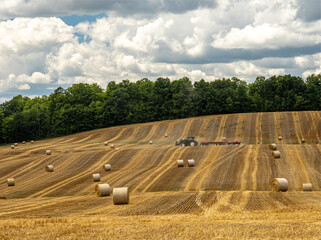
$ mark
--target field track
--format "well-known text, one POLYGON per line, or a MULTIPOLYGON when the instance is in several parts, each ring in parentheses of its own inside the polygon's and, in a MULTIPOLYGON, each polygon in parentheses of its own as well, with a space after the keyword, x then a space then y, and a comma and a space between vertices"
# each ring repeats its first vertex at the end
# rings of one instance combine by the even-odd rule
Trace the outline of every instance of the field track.
POLYGON ((208 216, 230 212, 275 212, 291 209, 301 211, 321 211, 321 111, 301 112, 251 113, 208 116, 176 120, 121 126, 90 131, 63 137, 19 145, 13 150, 8 146, 0 146, 0 219, 22 218, 79 217, 101 216, 118 217, 188 214, 208 216), (98 198, 94 192, 95 184, 92 179, 92 173, 101 173, 101 183, 108 183, 112 188, 126 186, 130 188, 130 204, 115 207, 112 203, 112 197, 98 198), (174 141, 193 135, 197 141, 221 141, 224 136, 229 141, 242 141, 241 145, 182 147, 174 146, 174 141), (271 192, 270 180, 277 177, 285 177, 289 182, 289 188, 287 193, 271 192), (177 168, 177 159, 195 159, 195 168, 177 168), (277 145, 282 157, 274 160, 268 145, 274 141, 277 145), (302 192, 302 183, 312 183, 314 192, 302 192), (16 185, 8 188, 6 179, 14 176, 16 185), (106 173, 103 169, 104 163, 111 163, 112 171, 106 173), (54 165, 54 172, 46 172, 44 167, 48 164, 54 165), (115 144, 117 149, 104 146, 103 141, 115 144), (44 154, 47 149, 52 150, 52 155, 44 154), (282 136, 282 141, 278 140, 278 136, 282 136), (151 139, 154 144, 147 144, 151 139), (305 143, 300 142, 304 137, 305 143))

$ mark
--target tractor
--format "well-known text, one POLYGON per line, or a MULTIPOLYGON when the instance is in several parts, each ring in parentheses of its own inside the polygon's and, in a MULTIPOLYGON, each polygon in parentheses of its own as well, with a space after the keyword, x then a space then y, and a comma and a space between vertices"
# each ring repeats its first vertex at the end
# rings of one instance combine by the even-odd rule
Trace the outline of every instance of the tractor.
POLYGON ((193 138, 195 137, 189 137, 186 139, 181 139, 180 141, 176 141, 175 145, 178 146, 183 146, 181 147, 188 146, 197 146, 198 144, 198 142, 193 138))

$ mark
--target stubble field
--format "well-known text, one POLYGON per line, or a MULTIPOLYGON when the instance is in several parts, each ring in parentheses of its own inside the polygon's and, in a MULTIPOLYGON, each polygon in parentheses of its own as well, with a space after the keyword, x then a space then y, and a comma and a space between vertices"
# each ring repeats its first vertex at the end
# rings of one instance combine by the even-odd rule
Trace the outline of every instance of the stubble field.
POLYGON ((115 127, 90 131, 59 138, 18 145, 14 150, 7 146, 0 147, 0 239, 37 239, 45 237, 49 239, 178 239, 233 238, 299 238, 320 239, 321 232, 321 111, 311 111, 309 112, 287 112, 220 115, 115 127), (130 191, 130 203, 126 205, 113 205, 112 197, 97 197, 94 191, 96 183, 92 180, 92 173, 101 173, 101 183, 108 183, 112 188, 127 186, 130 191), (224 136, 230 141, 242 141, 241 145, 182 147, 174 146, 174 141, 193 135, 197 141, 220 141, 224 136), (285 177, 289 183, 288 192, 271 192, 270 180, 276 177, 285 177), (176 159, 195 159, 195 168, 177 168, 176 159), (276 143, 281 154, 281 158, 273 159, 269 145, 272 141, 276 143), (313 192, 302 192, 302 183, 313 183, 313 192), (12 187, 7 186, 6 179, 14 176, 16 185, 12 187), (55 165, 54 172, 46 172, 44 167, 49 164, 55 165), (106 163, 110 163, 113 171, 105 172, 102 166, 106 163), (104 146, 103 141, 115 144, 117 149, 104 146), (52 150, 52 155, 44 154, 47 149, 52 150), (301 143, 301 138, 305 138, 305 144, 301 143), (282 141, 278 140, 278 136, 282 136, 282 141), (147 144, 152 139, 153 144, 147 144))

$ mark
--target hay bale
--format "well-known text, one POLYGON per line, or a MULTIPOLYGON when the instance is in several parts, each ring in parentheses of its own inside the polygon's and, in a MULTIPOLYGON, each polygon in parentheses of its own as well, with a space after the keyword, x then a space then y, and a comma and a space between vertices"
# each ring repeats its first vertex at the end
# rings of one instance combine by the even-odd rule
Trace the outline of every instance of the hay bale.
POLYGON ((95 182, 99 182, 100 180, 100 174, 98 173, 94 174, 92 174, 93 180, 95 182))
POLYGON ((153 144, 153 141, 149 141, 149 144, 153 144))
POLYGON ((121 204, 128 204, 129 202, 129 192, 128 187, 123 187, 119 188, 114 188, 113 191, 113 199, 114 205, 121 204))
POLYGON ((18 143, 14 143, 14 146, 18 146, 18 143))
POLYGON ((119 150, 119 148, 115 148, 115 150, 119 150))
POLYGON ((110 148, 115 148, 115 146, 116 145, 112 144, 111 143, 110 148))
POLYGON ((96 193, 99 197, 108 196, 110 195, 111 189, 109 184, 97 184, 95 188, 95 191, 96 193))
POLYGON ((51 155, 52 151, 51 153, 51 150, 46 150, 46 155, 51 155))
POLYGON ((303 188, 303 191, 312 191, 312 183, 303 183, 303 187, 302 185, 303 188))
POLYGON ((302 144, 305 143, 305 139, 301 139, 301 142, 302 144))
POLYGON ((226 141, 226 137, 224 137, 223 136, 222 141, 226 141))
POLYGON ((111 171, 111 165, 109 164, 104 164, 103 169, 106 171, 111 171))
POLYGON ((26 144, 26 141, 23 141, 22 144, 26 144))
POLYGON ((194 167, 195 166, 195 162, 194 159, 188 159, 188 167, 194 167))
POLYGON ((13 145, 11 145, 11 149, 14 149, 16 147, 13 145))
POLYGON ((8 178, 7 180, 7 184, 10 188, 10 186, 15 186, 15 182, 14 178, 8 178))
POLYGON ((108 146, 108 141, 105 141, 104 144, 106 146, 108 146))
POLYGON ((166 132, 165 135, 166 139, 168 136, 168 134, 166 132))
POLYGON ((274 143, 273 143, 269 145, 269 148, 272 150, 277 150, 277 145, 274 143))
POLYGON ((47 172, 53 172, 54 170, 54 169, 53 165, 47 165, 45 168, 47 172))
POLYGON ((35 143, 33 142, 35 141, 31 140, 31 144, 35 143))
POLYGON ((180 167, 184 167, 184 160, 177 160, 177 166, 180 167))
POLYGON ((282 136, 280 136, 279 135, 278 140, 282 140, 282 136))
POLYGON ((273 151, 272 154, 273 157, 276 158, 280 158, 280 151, 273 151))
POLYGON ((280 192, 279 191, 285 192, 286 190, 287 192, 288 187, 288 183, 287 179, 283 178, 275 178, 271 180, 272 191, 280 192))

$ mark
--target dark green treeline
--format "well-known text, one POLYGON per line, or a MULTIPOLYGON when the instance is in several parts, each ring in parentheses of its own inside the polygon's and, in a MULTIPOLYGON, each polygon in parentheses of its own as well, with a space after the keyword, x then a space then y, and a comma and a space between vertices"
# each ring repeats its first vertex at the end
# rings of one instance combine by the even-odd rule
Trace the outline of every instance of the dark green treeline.
POLYGON ((10 143, 18 141, 60 136, 87 130, 118 125, 148 122, 159 120, 174 119, 198 116, 216 114, 251 112, 286 111, 321 110, 321 74, 309 76, 305 81, 300 77, 288 75, 282 76, 274 76, 267 79, 259 76, 254 82, 249 84, 236 78, 218 80, 207 82, 203 80, 197 81, 193 84, 187 77, 172 82, 167 78, 158 78, 155 82, 144 78, 136 82, 125 80, 120 83, 109 82, 106 91, 96 84, 76 84, 66 90, 60 87, 48 96, 37 97, 33 99, 19 95, 0 105, 0 143, 10 143))

